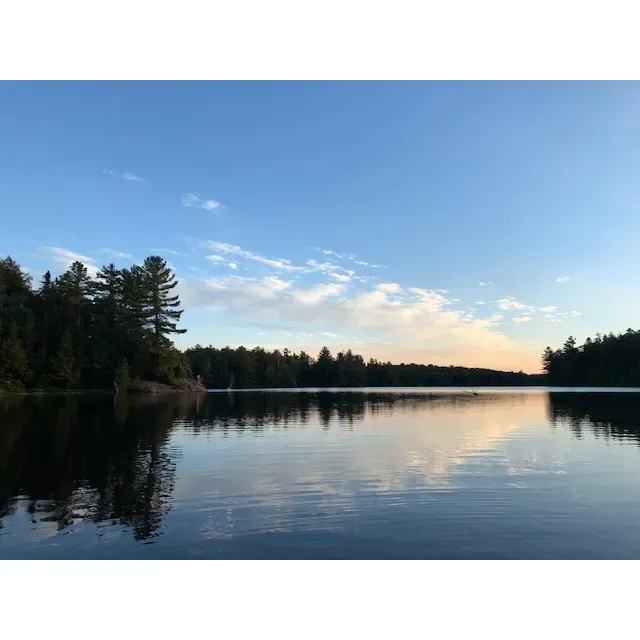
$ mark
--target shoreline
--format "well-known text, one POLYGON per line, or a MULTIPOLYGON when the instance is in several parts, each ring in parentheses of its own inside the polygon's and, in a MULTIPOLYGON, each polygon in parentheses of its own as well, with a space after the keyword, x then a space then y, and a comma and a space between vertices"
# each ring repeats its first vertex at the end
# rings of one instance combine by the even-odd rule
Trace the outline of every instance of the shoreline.
POLYGON ((110 395, 114 396, 139 395, 160 395, 190 393, 207 393, 208 389, 195 380, 188 380, 185 388, 173 387, 167 384, 149 381, 142 381, 135 383, 134 387, 117 393, 113 388, 99 389, 27 389, 19 391, 11 391, 0 389, 0 396, 5 395, 9 396, 58 395, 110 395))

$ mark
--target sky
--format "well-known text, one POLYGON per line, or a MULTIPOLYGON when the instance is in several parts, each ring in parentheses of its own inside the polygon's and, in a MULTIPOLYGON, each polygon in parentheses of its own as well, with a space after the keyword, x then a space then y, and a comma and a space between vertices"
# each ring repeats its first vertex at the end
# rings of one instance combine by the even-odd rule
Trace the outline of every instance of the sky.
POLYGON ((0 255, 11 255, 38 281, 46 270, 57 276, 78 258, 94 273, 105 263, 125 268, 155 253, 165 258, 177 275, 184 312, 180 325, 189 331, 174 340, 180 349, 199 344, 276 348, 315 353, 325 344, 334 353, 345 348, 384 360, 538 371, 544 346, 559 346, 571 334, 581 341, 597 332, 624 331, 640 316, 638 274, 640 270, 639 233, 640 87, 637 83, 415 82, 74 82, 22 83, 0 82, 0 255))

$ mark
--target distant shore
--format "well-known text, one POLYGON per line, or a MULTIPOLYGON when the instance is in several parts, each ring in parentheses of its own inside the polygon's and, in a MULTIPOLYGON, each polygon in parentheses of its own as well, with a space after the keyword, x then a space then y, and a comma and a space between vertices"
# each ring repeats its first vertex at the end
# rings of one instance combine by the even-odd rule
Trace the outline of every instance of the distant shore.
POLYGON ((68 389, 70 390, 52 388, 46 389, 28 389, 17 391, 9 391, 0 389, 0 395, 4 394, 9 395, 88 395, 92 394, 107 395, 122 395, 129 394, 136 395, 140 394, 145 395, 152 395, 182 393, 207 393, 208 391, 206 387, 195 380, 186 380, 182 384, 174 386, 162 383, 149 381, 136 381, 131 383, 127 389, 116 393, 113 388, 99 389, 68 389))

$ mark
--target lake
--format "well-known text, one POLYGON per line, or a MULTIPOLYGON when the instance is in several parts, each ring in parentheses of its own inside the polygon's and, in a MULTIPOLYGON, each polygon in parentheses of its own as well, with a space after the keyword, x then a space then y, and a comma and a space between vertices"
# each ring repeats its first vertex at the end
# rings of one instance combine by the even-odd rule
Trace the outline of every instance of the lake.
POLYGON ((211 559, 497 559, 640 558, 640 393, 600 390, 590 392, 536 389, 481 389, 475 394, 459 389, 406 389, 253 391, 118 398, 102 395, 0 396, 0 558, 211 559))

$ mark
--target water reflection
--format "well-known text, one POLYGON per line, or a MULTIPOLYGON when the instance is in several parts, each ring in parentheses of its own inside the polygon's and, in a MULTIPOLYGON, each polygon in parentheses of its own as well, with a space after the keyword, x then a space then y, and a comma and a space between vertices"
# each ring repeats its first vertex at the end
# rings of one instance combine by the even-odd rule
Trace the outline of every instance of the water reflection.
MULTIPOLYGON (((593 532, 601 522, 627 518, 640 511, 640 500, 616 514, 585 525, 583 519, 611 507, 610 496, 595 493, 592 476, 601 488, 602 469, 620 497, 637 479, 626 466, 636 459, 603 459, 566 481, 572 468, 594 454, 585 433, 640 443, 640 394, 524 393, 467 393, 398 391, 300 392, 292 391, 146 397, 68 396, 0 397, 0 555, 22 557, 46 540, 56 540, 39 556, 76 554, 59 536, 71 535, 92 557, 138 557, 142 549, 161 549, 162 557, 469 557, 565 557, 580 552, 579 532, 593 532), (582 440, 558 437, 566 427, 582 440), (531 534, 544 529, 546 543, 531 534)), ((602 549, 593 547, 581 557, 593 557, 602 549)), ((583 546, 601 544, 591 535, 583 546)), ((631 552, 618 539, 619 551, 631 552)))
MULTIPOLYGON (((472 411, 476 416, 483 416, 482 408, 526 403, 526 398, 485 396, 405 393, 308 392, 246 393, 149 397, 64 396, 4 397, 0 403, 0 529, 6 516, 14 514, 22 505, 32 524, 52 522, 59 532, 78 522, 110 522, 130 527, 136 540, 146 540, 156 535, 171 506, 180 447, 171 445, 171 432, 178 428, 192 434, 213 433, 223 436, 265 435, 273 428, 320 426, 326 433, 332 426, 348 431, 368 418, 380 425, 403 416, 403 430, 425 412, 438 414, 453 408, 472 411)), ((330 495, 335 492, 322 478, 325 458, 313 462, 308 458, 294 462, 302 464, 296 479, 330 495)), ((370 445, 353 458, 362 465, 377 465, 375 487, 386 492, 399 481, 389 476, 376 459, 375 447, 370 445)), ((400 466, 416 467, 418 456, 414 448, 398 459, 400 466)), ((437 475, 438 461, 432 460, 431 476, 437 475)), ((271 490, 270 505, 274 506, 278 491, 271 490)), ((399 437, 398 447, 407 446, 399 437)))
POLYGON ((568 426, 577 438, 581 438, 585 429, 598 437, 603 437, 609 439, 632 440, 640 444, 640 394, 634 393, 573 393, 551 392, 549 396, 548 415, 550 424, 568 426))
POLYGON ((101 396, 56 396, 35 398, 11 397, 0 401, 0 517, 13 513, 19 504, 24 504, 32 522, 55 522, 59 531, 79 521, 99 522, 109 520, 132 528, 135 539, 143 540, 153 536, 169 508, 174 481, 177 450, 168 446, 170 433, 175 419, 183 412, 184 406, 181 402, 166 403, 153 398, 130 401, 101 396))

